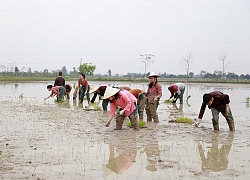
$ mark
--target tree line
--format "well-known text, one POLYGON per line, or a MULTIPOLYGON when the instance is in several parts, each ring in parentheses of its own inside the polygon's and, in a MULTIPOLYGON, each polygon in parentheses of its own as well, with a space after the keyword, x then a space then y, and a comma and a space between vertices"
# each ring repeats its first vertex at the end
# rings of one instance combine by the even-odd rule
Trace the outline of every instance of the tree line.
MULTIPOLYGON (((53 70, 44 69, 43 71, 34 71, 33 73, 30 67, 26 70, 24 67, 20 68, 19 69, 16 65, 10 68, 2 69, 0 73, 1 76, 12 76, 33 77, 44 77, 48 78, 52 77, 56 77, 59 71, 62 71, 64 77, 77 78, 79 74, 79 73, 83 73, 88 76, 95 77, 118 77, 141 78, 146 77, 151 73, 149 72, 144 72, 143 74, 139 73, 134 73, 128 72, 128 73, 124 75, 118 74, 112 74, 112 73, 111 69, 108 69, 106 74, 99 74, 95 73, 96 66, 91 63, 84 63, 79 65, 79 67, 75 68, 75 67, 70 71, 67 70, 66 66, 63 66, 61 69, 53 70)), ((225 73, 225 71, 223 71, 215 70, 213 73, 202 70, 201 70, 199 74, 195 75, 193 72, 189 72, 189 65, 187 65, 187 70, 185 74, 169 74, 165 72, 159 74, 163 78, 180 78, 178 79, 186 78, 187 80, 190 78, 216 79, 243 79, 250 80, 250 75, 248 74, 241 74, 239 75, 232 72, 225 73)), ((191 55, 193 54, 189 54, 186 58, 186 60, 184 63, 188 64, 190 63, 191 55)))

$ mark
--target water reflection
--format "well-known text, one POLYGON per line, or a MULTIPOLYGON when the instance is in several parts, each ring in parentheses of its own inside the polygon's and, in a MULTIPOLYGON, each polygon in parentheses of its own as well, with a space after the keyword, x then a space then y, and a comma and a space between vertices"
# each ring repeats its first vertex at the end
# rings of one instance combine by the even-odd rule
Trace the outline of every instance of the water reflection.
POLYGON ((210 170, 214 172, 222 171, 227 169, 228 165, 228 156, 230 152, 232 144, 232 142, 234 138, 234 132, 229 132, 228 136, 226 140, 222 141, 222 143, 219 143, 219 133, 217 132, 215 132, 211 138, 212 138, 211 147, 208 151, 207 153, 207 157, 205 157, 204 149, 203 149, 202 145, 198 140, 197 143, 198 148, 202 163, 201 169, 204 171, 210 170), (221 148, 218 147, 222 146, 221 147, 221 148))
POLYGON ((168 106, 167 106, 169 110, 167 111, 171 112, 169 114, 169 119, 172 120, 176 120, 176 117, 181 116, 181 117, 184 116, 183 108, 183 104, 176 105, 178 104, 174 103, 173 102, 172 107, 168 106))
POLYGON ((20 84, 15 84, 15 90, 19 89, 18 88, 18 85, 20 84))
POLYGON ((76 107, 77 105, 77 100, 75 99, 73 99, 73 107, 76 107))
POLYGON ((158 145, 158 141, 155 132, 154 135, 152 137, 153 141, 145 141, 147 142, 145 146, 145 148, 147 159, 147 166, 145 168, 149 171, 153 172, 157 171, 157 162, 159 161, 160 157, 160 150, 158 145))
POLYGON ((137 153, 136 144, 136 140, 134 139, 127 140, 126 137, 119 137, 119 136, 113 141, 115 142, 108 142, 109 146, 109 158, 108 163, 104 166, 105 172, 105 174, 109 174, 109 171, 111 171, 117 174, 120 174, 127 170, 132 166, 135 161, 136 153, 137 153))
POLYGON ((70 102, 69 99, 65 99, 64 102, 59 102, 56 104, 60 107, 64 107, 69 108, 72 106, 70 106, 70 102))

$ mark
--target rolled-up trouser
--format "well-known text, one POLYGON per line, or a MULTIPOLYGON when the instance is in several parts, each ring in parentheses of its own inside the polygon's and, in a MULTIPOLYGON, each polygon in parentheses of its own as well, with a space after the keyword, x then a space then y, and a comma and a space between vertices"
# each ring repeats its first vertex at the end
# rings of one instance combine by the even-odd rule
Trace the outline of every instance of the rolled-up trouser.
POLYGON ((139 94, 139 96, 140 104, 137 105, 139 117, 140 120, 143 120, 143 112, 145 108, 146 102, 146 95, 143 93, 139 94))
MULTIPOLYGON (((128 117, 130 119, 131 123, 132 126, 134 130, 138 130, 140 129, 138 125, 137 114, 137 108, 136 103, 134 103, 135 109, 128 117)), ((119 115, 121 114, 117 114, 116 119, 116 130, 120 130, 122 129, 122 125, 126 116, 124 115, 126 114, 119 115)))
POLYGON ((180 89, 180 94, 179 96, 176 92, 174 95, 174 98, 177 98, 178 97, 180 101, 181 105, 183 102, 183 97, 185 90, 185 86, 181 91, 180 89))
POLYGON ((229 105, 227 109, 227 106, 224 113, 222 113, 224 117, 225 117, 229 127, 230 131, 235 131, 234 119, 233 118, 232 112, 230 107, 229 105))
POLYGON ((60 86, 59 89, 59 94, 58 101, 61 101, 64 95, 65 91, 65 87, 64 86, 60 86))
POLYGON ((183 102, 183 96, 185 91, 185 87, 181 90, 180 91, 181 93, 179 98, 180 100, 181 105, 183 102))
MULTIPOLYGON (((224 112, 221 114, 225 117, 229 127, 230 131, 235 131, 234 121, 230 107, 228 108, 227 109, 226 107, 225 112, 224 112)), ((219 115, 220 111, 216 110, 215 108, 211 108, 213 118, 212 119, 213 125, 215 130, 219 130, 219 115)))
MULTIPOLYGON (((86 87, 87 86, 81 86, 79 94, 80 98, 79 96, 79 99, 82 104, 85 95, 86 87)), ((89 92, 89 86, 88 89, 86 93, 87 101, 89 102, 90 101, 89 92)))
POLYGON ((159 123, 159 121, 157 111, 158 104, 157 102, 153 103, 148 103, 150 102, 146 101, 146 108, 145 106, 147 116, 147 120, 148 122, 152 121, 153 118, 154 122, 155 123, 159 123))

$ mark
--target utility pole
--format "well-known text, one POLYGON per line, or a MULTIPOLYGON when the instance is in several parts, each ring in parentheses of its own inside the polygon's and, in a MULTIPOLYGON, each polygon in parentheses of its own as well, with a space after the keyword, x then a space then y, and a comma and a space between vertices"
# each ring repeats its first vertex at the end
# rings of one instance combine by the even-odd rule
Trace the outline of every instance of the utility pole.
POLYGON ((80 61, 80 67, 82 63, 82 57, 80 61))
POLYGON ((152 57, 153 59, 154 55, 152 54, 143 54, 145 55, 141 54, 140 55, 140 56, 144 65, 144 77, 146 77, 147 65, 148 67, 149 63, 153 63, 152 57))

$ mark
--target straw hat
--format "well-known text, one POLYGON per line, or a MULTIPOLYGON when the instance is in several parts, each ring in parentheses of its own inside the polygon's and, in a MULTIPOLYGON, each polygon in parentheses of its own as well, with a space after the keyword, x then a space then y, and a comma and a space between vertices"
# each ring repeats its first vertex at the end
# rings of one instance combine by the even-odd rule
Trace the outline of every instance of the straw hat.
POLYGON ((107 87, 105 91, 103 99, 106 99, 112 96, 113 95, 114 95, 119 91, 121 90, 117 88, 115 88, 107 87))
POLYGON ((97 91, 99 87, 97 86, 91 86, 90 89, 89 93, 92 93, 96 91, 96 89, 97 91))
POLYGON ((153 72, 151 72, 149 76, 148 75, 148 79, 150 77, 159 77, 159 75, 153 72))
POLYGON ((148 171, 154 172, 158 170, 157 169, 154 164, 151 164, 145 167, 148 171))

